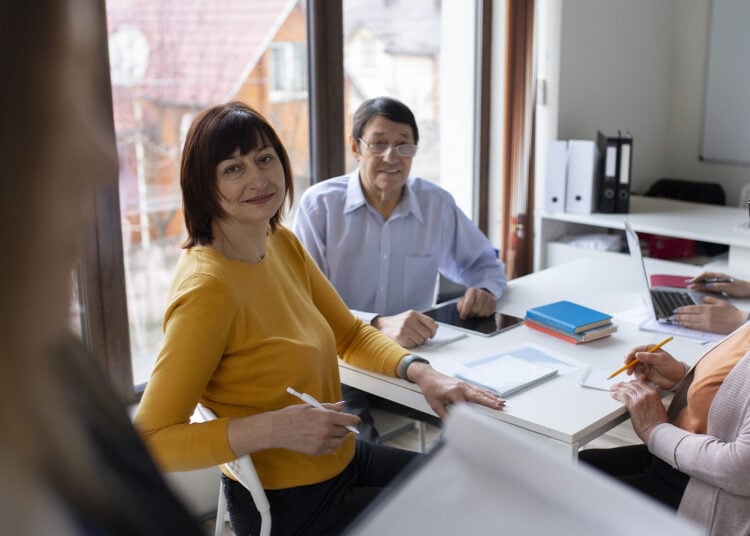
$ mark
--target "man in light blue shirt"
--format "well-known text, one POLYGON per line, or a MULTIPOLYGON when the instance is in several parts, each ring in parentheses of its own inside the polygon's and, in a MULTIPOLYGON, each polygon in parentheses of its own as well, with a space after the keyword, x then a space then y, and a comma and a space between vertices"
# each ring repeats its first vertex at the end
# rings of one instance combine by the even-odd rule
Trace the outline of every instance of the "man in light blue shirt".
POLYGON ((381 97, 364 102, 355 114, 350 144, 360 167, 348 175, 323 181, 310 187, 302 196, 293 225, 294 231, 350 308, 361 317, 407 348, 417 346, 436 333, 437 325, 429 317, 417 312, 431 307, 435 303, 438 273, 466 287, 466 292, 458 305, 462 317, 492 315, 507 284, 505 268, 488 239, 458 207, 450 194, 432 182, 408 175, 418 140, 418 130, 412 114, 405 105, 394 99, 381 97))
POLYGON ((419 138, 416 122, 410 109, 398 100, 386 97, 379 97, 364 102, 354 113, 350 146, 359 167, 347 175, 326 180, 310 187, 302 196, 292 229, 350 308, 360 317, 406 348, 420 345, 436 333, 437 323, 420 312, 435 305, 438 273, 468 288, 457 304, 461 317, 492 315, 507 284, 505 268, 488 239, 458 207, 450 194, 432 182, 409 175, 419 138))

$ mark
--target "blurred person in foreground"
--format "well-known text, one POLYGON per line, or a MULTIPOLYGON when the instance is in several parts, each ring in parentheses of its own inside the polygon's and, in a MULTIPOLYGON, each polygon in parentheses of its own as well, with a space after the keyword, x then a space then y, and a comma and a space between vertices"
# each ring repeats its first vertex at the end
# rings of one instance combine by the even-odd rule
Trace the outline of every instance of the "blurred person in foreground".
POLYGON ((0 6, 0 72, 5 74, 0 91, 0 224, 8 233, 0 276, 0 337, 3 347, 3 367, 0 405, 0 535, 124 535, 202 534, 201 528, 169 490, 131 424, 122 401, 116 397, 105 375, 70 328, 71 275, 85 225, 93 225, 93 198, 105 179, 117 181, 114 135, 106 81, 106 55, 104 3, 85 0, 42 0, 35 2, 3 2, 0 6))

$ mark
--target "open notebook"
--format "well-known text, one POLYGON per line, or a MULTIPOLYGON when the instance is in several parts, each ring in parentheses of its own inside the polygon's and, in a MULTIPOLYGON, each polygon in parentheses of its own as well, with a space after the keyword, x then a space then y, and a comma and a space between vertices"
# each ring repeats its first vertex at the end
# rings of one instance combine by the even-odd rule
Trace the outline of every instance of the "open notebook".
POLYGON ((541 349, 530 346, 524 346, 507 350, 503 353, 480 359, 467 363, 454 372, 455 377, 488 389, 503 397, 508 396, 521 390, 535 385, 560 373, 564 373, 576 368, 576 364, 560 360, 549 355, 541 349))

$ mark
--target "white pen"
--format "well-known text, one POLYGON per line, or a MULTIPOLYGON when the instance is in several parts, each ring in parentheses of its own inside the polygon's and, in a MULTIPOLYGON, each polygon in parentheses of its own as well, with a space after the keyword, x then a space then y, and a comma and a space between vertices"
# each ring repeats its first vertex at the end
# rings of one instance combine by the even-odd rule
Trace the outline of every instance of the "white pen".
MULTIPOLYGON (((300 393, 291 387, 287 387, 287 392, 300 399, 309 405, 313 407, 318 408, 325 409, 322 404, 313 397, 307 393, 300 393)), ((360 433, 358 429, 350 425, 345 428, 356 434, 360 433)))

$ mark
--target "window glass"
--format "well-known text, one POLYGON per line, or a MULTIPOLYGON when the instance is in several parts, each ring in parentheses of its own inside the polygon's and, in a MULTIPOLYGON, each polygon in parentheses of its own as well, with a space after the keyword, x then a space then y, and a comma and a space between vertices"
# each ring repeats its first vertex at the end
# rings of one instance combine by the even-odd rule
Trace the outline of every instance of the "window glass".
POLYGON ((120 199, 134 383, 147 381, 162 340, 161 324, 172 274, 186 236, 181 208, 179 173, 182 142, 193 117, 207 106, 238 99, 260 110, 277 129, 289 152, 295 177, 295 189, 300 193, 309 183, 308 100, 306 70, 306 4, 292 0, 107 0, 108 31, 114 113, 120 166, 120 199))
MULTIPOLYGON (((403 101, 414 113, 419 129, 419 151, 413 161, 412 174, 435 182, 452 193, 460 207, 471 218, 473 214, 474 161, 474 105, 476 32, 475 27, 475 2, 459 0, 344 0, 345 95, 347 115, 347 126, 343 138, 348 141, 352 114, 364 100, 380 96, 391 96, 403 101)), ((354 169, 357 164, 348 150, 347 169, 354 169)))

